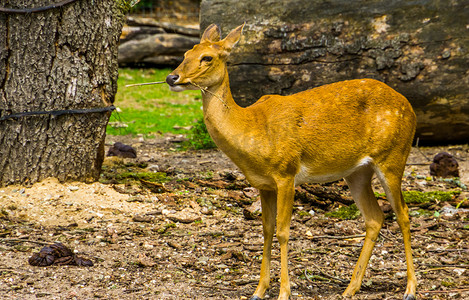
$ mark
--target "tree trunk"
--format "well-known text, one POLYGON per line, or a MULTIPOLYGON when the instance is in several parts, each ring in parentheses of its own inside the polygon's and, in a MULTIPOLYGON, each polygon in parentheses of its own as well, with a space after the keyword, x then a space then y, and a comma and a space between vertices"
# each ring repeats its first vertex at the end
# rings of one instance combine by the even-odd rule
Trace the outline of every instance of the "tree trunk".
MULTIPOLYGON (((112 105, 117 87, 117 46, 127 4, 125 0, 76 0, 59 8, 33 13, 10 13, 0 12, 0 186, 11 184, 31 184, 48 177, 55 177, 62 181, 69 180, 91 181, 98 179, 104 155, 104 142, 106 126, 110 116, 110 108, 99 112, 86 112, 87 109, 108 108, 112 105), (34 115, 10 116, 32 111, 34 115)), ((58 0, 0 0, 0 8, 26 9, 40 7, 62 2, 58 0)))
POLYGON ((264 94, 290 94, 328 83, 356 78, 374 78, 386 83, 407 97, 416 111, 418 122, 416 136, 426 143, 467 143, 469 136, 469 2, 429 0, 415 1, 400 0, 394 1, 341 0, 321 1, 297 0, 286 1, 276 0, 257 1, 247 0, 203 0, 201 6, 201 31, 212 23, 220 24, 225 34, 246 20, 242 39, 230 57, 230 79, 233 95, 241 105, 248 105, 264 94))

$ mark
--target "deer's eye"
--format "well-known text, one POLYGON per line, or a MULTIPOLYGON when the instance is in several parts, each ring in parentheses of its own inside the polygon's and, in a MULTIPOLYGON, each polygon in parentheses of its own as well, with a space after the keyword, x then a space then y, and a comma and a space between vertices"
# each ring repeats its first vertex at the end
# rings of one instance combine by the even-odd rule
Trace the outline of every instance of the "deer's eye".
POLYGON ((209 62, 212 61, 213 57, 209 56, 205 56, 203 57, 202 57, 201 61, 209 62))

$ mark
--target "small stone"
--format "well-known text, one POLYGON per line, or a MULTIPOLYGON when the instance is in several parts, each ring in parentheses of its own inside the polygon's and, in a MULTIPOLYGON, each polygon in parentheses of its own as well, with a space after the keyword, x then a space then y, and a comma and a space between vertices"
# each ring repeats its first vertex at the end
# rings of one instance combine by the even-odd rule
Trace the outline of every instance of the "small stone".
POLYGON ((455 268, 454 270, 453 268, 453 272, 454 272, 459 276, 463 275, 466 271, 466 269, 459 268, 455 268))
POLYGON ((67 188, 71 191, 78 191, 79 189, 79 187, 77 186, 70 186, 67 188))
POLYGON ((262 210, 261 205, 261 200, 259 199, 251 204, 251 206, 244 208, 243 212, 244 218, 248 220, 252 220, 259 219, 260 218, 261 210, 262 210))
POLYGON ((185 224, 192 223, 196 221, 200 221, 201 217, 197 214, 188 210, 184 210, 173 214, 166 214, 167 218, 174 222, 185 223, 185 224))
POLYGON ((213 210, 211 210, 206 207, 202 207, 200 212, 205 215, 213 215, 213 210))
POLYGON ((154 218, 154 216, 142 215, 138 215, 138 214, 134 216, 132 220, 136 222, 152 222, 154 218))
POLYGON ((154 245, 151 244, 147 242, 144 242, 143 244, 143 248, 147 250, 150 250, 154 248, 154 245))
POLYGON ((451 57, 451 51, 449 50, 444 50, 441 56, 442 56, 443 59, 447 59, 451 57))
POLYGON ((155 164, 152 164, 148 166, 147 169, 148 171, 153 172, 158 172, 160 171, 160 167, 159 166, 155 164))
POLYGON ((395 275, 396 278, 403 278, 407 276, 406 273, 406 272, 401 271, 403 272, 396 272, 395 275))

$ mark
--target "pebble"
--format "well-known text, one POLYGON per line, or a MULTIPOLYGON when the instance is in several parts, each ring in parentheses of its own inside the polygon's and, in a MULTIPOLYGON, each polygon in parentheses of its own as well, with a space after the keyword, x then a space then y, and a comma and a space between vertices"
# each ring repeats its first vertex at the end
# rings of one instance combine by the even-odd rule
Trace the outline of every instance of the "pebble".
POLYGON ((79 190, 79 187, 77 186, 70 186, 67 188, 71 191, 75 191, 79 190))
POLYGON ((466 272, 466 269, 459 268, 455 268, 454 270, 453 268, 453 272, 454 272, 460 276, 466 272))

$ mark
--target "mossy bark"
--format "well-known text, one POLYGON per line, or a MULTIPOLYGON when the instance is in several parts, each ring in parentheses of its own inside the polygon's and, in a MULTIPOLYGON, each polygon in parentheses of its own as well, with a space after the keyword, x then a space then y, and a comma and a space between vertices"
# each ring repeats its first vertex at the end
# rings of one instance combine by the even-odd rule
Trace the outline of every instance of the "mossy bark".
POLYGON ((410 1, 403 0, 395 1, 340 0, 324 1, 293 0, 288 2, 277 0, 258 1, 242 0, 229 0, 223 1, 203 0, 201 6, 201 30, 213 23, 219 24, 225 33, 246 21, 245 29, 238 47, 233 50, 229 70, 233 95, 241 105, 249 105, 264 94, 290 94, 314 87, 338 81, 356 78, 374 78, 386 83, 407 97, 415 109, 418 119, 417 137, 422 141, 432 143, 467 142, 469 137, 469 3, 465 1, 446 1, 432 0, 410 1))
MULTIPOLYGON (((127 5, 125 1, 105 0, 79 0, 61 8, 30 14, 8 14, 0 13, 0 117, 23 112, 97 108, 112 105, 117 88, 118 67, 117 62, 117 46, 127 5)), ((48 177, 56 177, 60 180, 77 180, 90 181, 98 179, 104 155, 104 145, 105 131, 110 113, 92 113, 90 114, 78 114, 29 116, 4 120, 0 122, 0 186, 16 183, 26 184, 35 182, 48 177)), ((0 0, 0 6, 11 8, 29 8, 49 5, 50 1, 44 0, 10 1, 0 0)))

